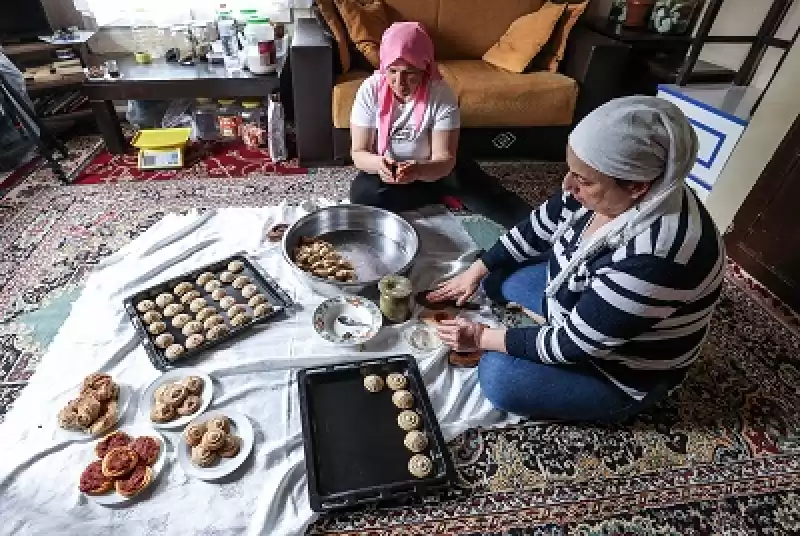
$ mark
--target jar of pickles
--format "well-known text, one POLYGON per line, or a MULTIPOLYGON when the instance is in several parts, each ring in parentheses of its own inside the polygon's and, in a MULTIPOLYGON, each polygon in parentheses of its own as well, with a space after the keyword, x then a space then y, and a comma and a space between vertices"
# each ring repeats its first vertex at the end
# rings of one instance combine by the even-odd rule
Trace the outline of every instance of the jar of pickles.
POLYGON ((241 110, 234 99, 222 99, 218 101, 220 106, 217 111, 217 121, 220 138, 224 140, 234 140, 239 138, 241 121, 241 110))
POLYGON ((242 101, 240 135, 245 145, 252 150, 266 145, 267 141, 267 115, 261 101, 242 101))

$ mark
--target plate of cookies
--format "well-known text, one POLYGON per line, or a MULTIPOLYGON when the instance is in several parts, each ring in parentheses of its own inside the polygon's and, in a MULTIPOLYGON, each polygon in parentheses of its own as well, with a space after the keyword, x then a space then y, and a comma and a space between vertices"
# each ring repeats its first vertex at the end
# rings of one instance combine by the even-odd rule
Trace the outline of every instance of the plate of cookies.
POLYGON ((178 447, 178 461, 187 475, 203 480, 214 480, 229 475, 242 465, 252 449, 254 442, 254 433, 252 425, 245 415, 231 411, 211 411, 200 416, 190 423, 183 432, 178 447))
POLYGON ((149 420, 154 428, 165 429, 183 427, 208 408, 212 401, 213 395, 213 384, 210 376, 200 370, 192 368, 183 368, 169 371, 151 383, 142 394, 139 406, 142 414, 149 420))
POLYGON ((110 375, 97 372, 89 375, 84 378, 77 392, 71 393, 64 402, 57 415, 57 421, 62 435, 83 439, 103 435, 112 429, 126 411, 132 395, 132 390, 130 386, 115 382, 110 375))
POLYGON ((122 428, 107 435, 93 445, 91 452, 91 458, 81 471, 78 485, 81 492, 91 500, 99 504, 109 506, 124 504, 138 496, 152 485, 164 467, 166 458, 164 438, 155 430, 147 426, 136 425, 122 428))

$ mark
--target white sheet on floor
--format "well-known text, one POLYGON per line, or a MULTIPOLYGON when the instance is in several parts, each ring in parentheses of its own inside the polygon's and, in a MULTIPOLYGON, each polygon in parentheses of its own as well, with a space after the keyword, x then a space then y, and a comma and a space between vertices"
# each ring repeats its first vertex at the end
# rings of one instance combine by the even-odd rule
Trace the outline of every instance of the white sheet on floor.
MULTIPOLYGON (((305 209, 280 206, 268 208, 235 208, 185 215, 169 214, 148 231, 108 259, 89 278, 85 289, 31 380, 0 427, 0 506, 1 532, 12 534, 79 534, 83 536, 115 534, 302 534, 316 517, 309 506, 296 381, 297 368, 353 360, 354 356, 330 345, 310 332, 310 315, 323 298, 310 292, 282 259, 279 247, 263 239, 268 229, 279 221, 293 221, 305 213, 305 209), (269 273, 302 305, 290 319, 257 328, 256 332, 208 353, 197 365, 215 379, 213 409, 240 411, 250 417, 256 432, 255 450, 242 469, 221 483, 208 483, 187 477, 174 458, 179 435, 170 431, 164 434, 169 444, 168 462, 150 494, 123 508, 105 508, 85 499, 78 491, 78 475, 92 458, 91 443, 65 440, 56 426, 55 413, 85 375, 99 369, 138 389, 124 424, 149 421, 138 409, 138 396, 159 374, 150 363, 122 307, 123 299, 142 288, 244 250, 269 273)), ((447 440, 470 427, 501 425, 514 419, 492 408, 480 392, 476 370, 451 369, 441 354, 419 360, 426 386, 447 440)), ((472 241, 455 218, 440 209, 408 215, 420 233, 422 251, 411 275, 418 289, 460 269, 474 256, 472 241)), ((388 327, 357 358, 409 352, 398 327, 388 327)))

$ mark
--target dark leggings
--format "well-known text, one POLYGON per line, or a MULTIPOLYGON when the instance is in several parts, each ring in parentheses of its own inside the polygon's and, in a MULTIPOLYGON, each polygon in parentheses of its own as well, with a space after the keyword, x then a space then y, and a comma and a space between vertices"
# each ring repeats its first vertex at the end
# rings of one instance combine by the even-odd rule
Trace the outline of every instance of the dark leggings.
POLYGON ((415 182, 408 184, 388 184, 383 182, 378 174, 371 174, 361 171, 352 182, 350 190, 350 201, 355 204, 371 206, 385 209, 394 212, 398 212, 414 210, 426 205, 441 203, 441 199, 449 191, 453 191, 451 176, 436 182, 415 182))

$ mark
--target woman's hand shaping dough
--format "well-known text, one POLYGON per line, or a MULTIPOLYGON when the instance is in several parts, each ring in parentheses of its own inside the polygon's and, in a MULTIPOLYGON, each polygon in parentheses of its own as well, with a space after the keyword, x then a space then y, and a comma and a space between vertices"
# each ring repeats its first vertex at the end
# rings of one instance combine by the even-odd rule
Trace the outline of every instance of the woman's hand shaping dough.
POLYGON ((463 318, 458 318, 454 320, 446 320, 441 322, 437 328, 440 339, 453 350, 460 352, 471 352, 481 349, 481 337, 486 326, 482 324, 469 321, 463 318))
POLYGON ((458 306, 462 306, 474 295, 482 280, 488 273, 488 271, 482 261, 478 259, 469 269, 453 278, 443 283, 434 291, 428 294, 427 299, 432 302, 439 302, 451 300, 455 300, 458 306))
POLYGON ((389 158, 383 157, 381 161, 380 167, 378 169, 378 174, 383 182, 388 183, 396 183, 395 170, 397 165, 395 161, 389 158))

